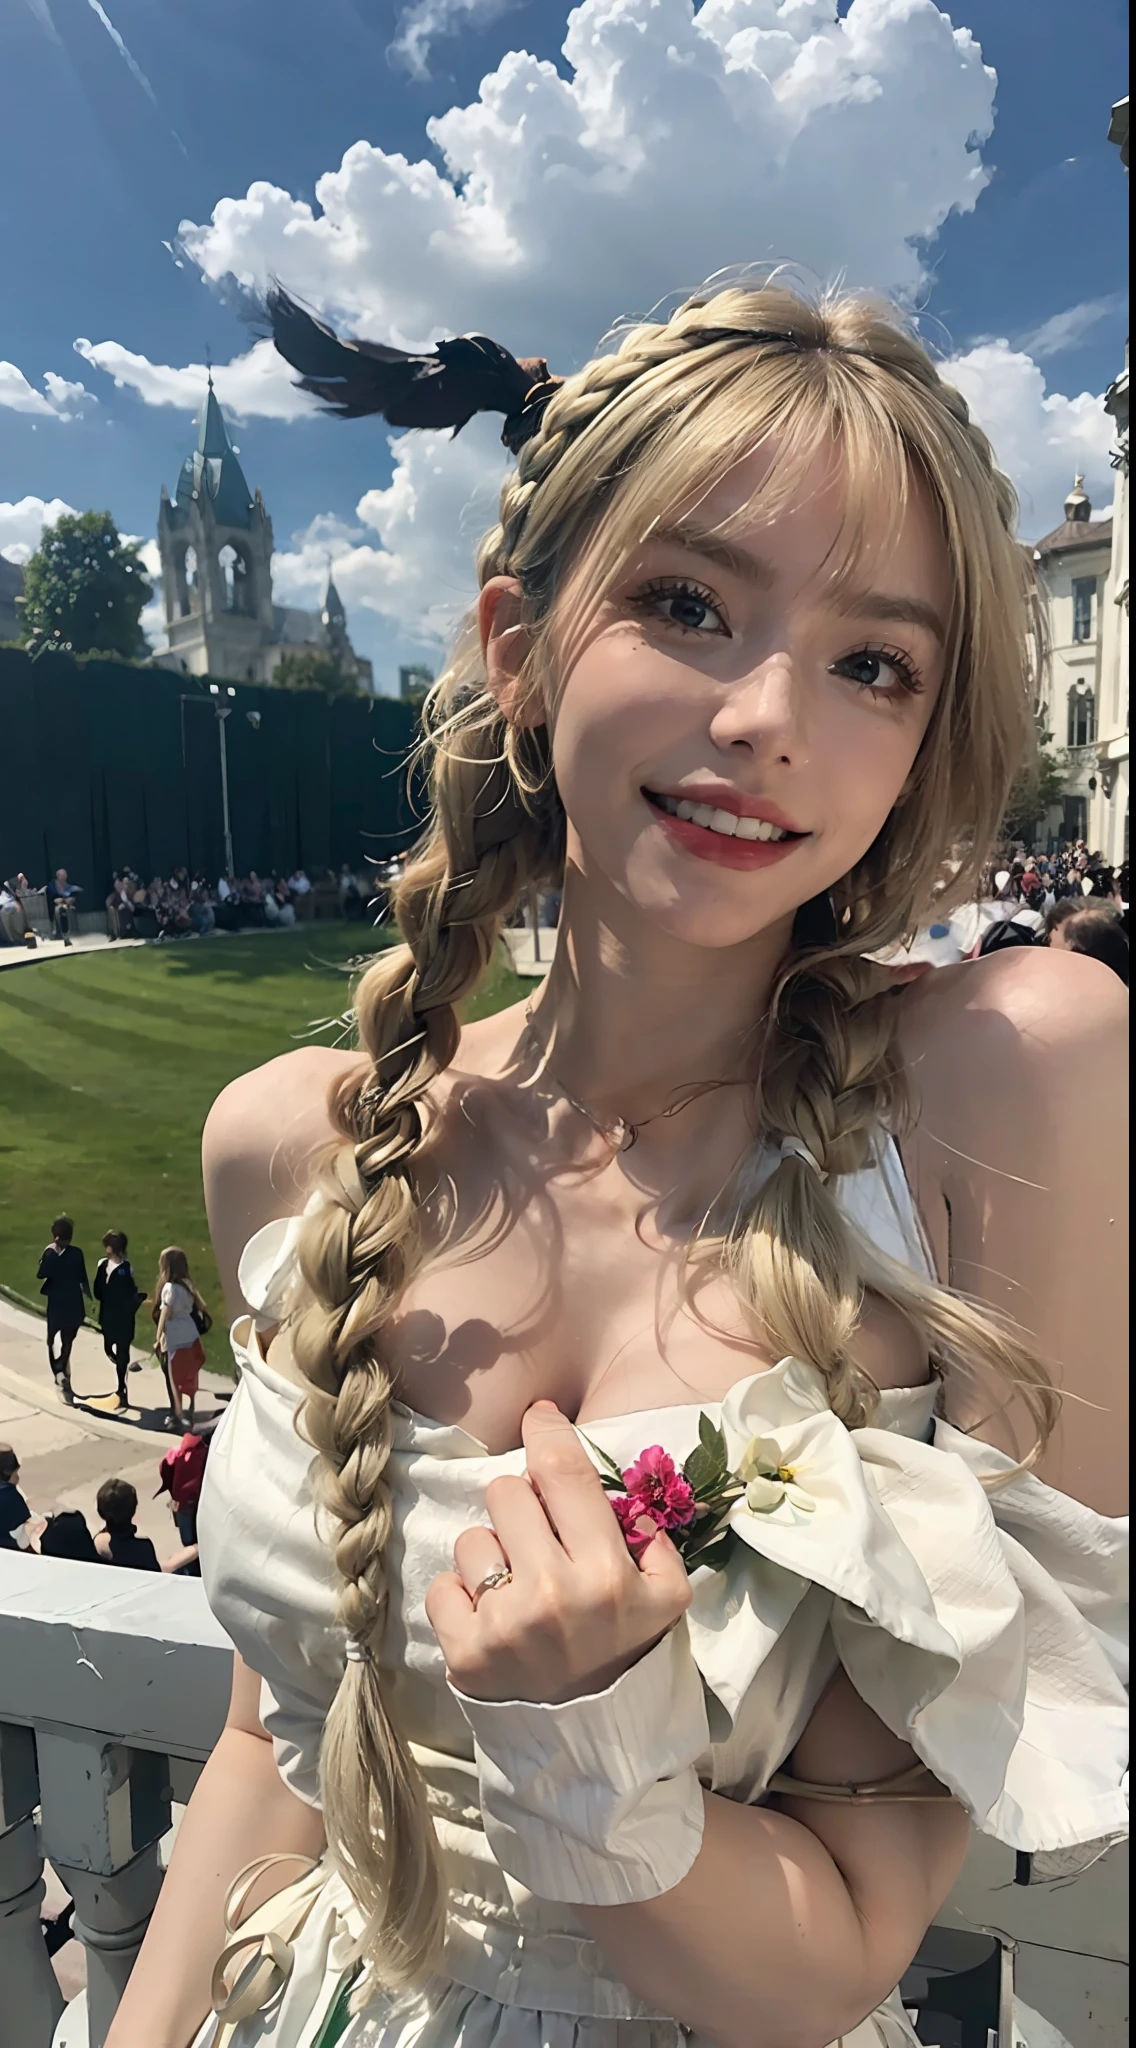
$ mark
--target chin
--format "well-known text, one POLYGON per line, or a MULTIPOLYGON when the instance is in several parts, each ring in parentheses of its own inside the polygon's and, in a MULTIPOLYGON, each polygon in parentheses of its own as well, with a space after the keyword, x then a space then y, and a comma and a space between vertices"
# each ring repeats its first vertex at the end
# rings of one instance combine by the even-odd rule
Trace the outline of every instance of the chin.
POLYGON ((738 877, 730 877, 727 885, 676 887, 672 877, 628 877, 620 891, 646 927, 676 942, 712 952, 745 945, 772 928, 783 925, 789 932, 798 904, 786 904, 783 893, 761 888, 760 878, 747 876, 745 894, 737 888, 738 877))

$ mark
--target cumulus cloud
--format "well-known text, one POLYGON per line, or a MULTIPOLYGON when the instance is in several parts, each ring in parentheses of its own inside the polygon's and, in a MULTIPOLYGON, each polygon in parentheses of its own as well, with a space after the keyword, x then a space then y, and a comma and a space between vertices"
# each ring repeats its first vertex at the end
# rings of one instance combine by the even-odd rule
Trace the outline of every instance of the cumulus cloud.
POLYGON ((921 247, 952 211, 972 208, 988 178, 976 145, 991 133, 995 79, 968 30, 955 28, 930 0, 855 0, 839 21, 829 0, 706 0, 696 13, 686 0, 587 0, 570 15, 563 50, 568 75, 524 52, 510 52, 481 84, 478 99, 428 122, 428 135, 443 162, 408 159, 361 140, 315 185, 317 207, 266 181, 219 202, 207 224, 182 223, 180 245, 210 281, 231 278, 259 290, 275 275, 310 302, 379 337, 414 347, 448 332, 482 328, 521 353, 541 353, 567 368, 584 358, 618 313, 649 310, 665 294, 695 286, 721 267, 771 259, 912 297, 925 279, 921 247))
POLYGON ((390 440, 395 469, 389 487, 368 491, 356 506, 356 528, 324 515, 297 536, 293 547, 274 555, 274 589, 280 602, 307 605, 317 602, 325 586, 329 553, 333 559, 335 580, 349 612, 357 606, 391 619, 407 642, 434 650, 447 640, 474 594, 473 560, 478 538, 492 522, 506 461, 494 421, 479 417, 455 441, 438 432, 390 440))
POLYGON ((19 501, 0 502, 0 554, 10 561, 23 566, 39 546, 44 526, 54 524, 63 514, 74 514, 76 508, 59 498, 46 501, 36 496, 26 496, 19 501))
POLYGON ((1036 539, 1061 522, 1063 501, 1078 470, 1085 475, 1088 491, 1100 511, 1112 503, 1112 480, 1109 457, 1115 427, 1099 398, 1085 391, 1073 398, 1047 391, 1044 373, 1031 356, 1003 339, 982 344, 946 362, 943 373, 961 390, 978 422, 990 436, 1001 467, 1014 483, 1020 499, 1022 535, 1036 539))
MULTIPOLYGON (((246 353, 213 368, 214 389, 223 408, 235 418, 260 417, 288 421, 307 416, 317 409, 314 400, 294 387, 294 372, 281 360, 269 340, 260 340, 246 353)), ((116 386, 134 391, 147 405, 175 407, 194 412, 205 398, 209 372, 206 364, 191 364, 180 368, 155 363, 112 340, 95 344, 82 337, 74 342, 75 351, 88 363, 112 377, 116 386)))
POLYGON ((400 14, 395 37, 388 53, 421 80, 429 75, 429 59, 434 41, 470 28, 484 28, 517 4, 517 0, 416 0, 400 14))
POLYGON ((44 392, 37 390, 14 363, 0 360, 0 407, 37 417, 71 420, 78 416, 86 403, 96 402, 81 382, 72 382, 49 370, 43 377, 44 392))

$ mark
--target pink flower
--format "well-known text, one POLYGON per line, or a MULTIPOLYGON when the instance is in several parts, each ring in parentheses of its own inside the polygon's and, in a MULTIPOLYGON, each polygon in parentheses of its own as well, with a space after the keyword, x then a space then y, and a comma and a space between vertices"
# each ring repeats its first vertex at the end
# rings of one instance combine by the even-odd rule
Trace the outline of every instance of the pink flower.
POLYGON ((661 1446, 655 1445, 644 1450, 639 1457, 622 1475, 628 1496, 639 1504, 639 1514, 646 1513, 662 1528, 669 1529, 685 1526, 693 1520, 696 1512, 694 1489, 676 1468, 672 1459, 661 1446))

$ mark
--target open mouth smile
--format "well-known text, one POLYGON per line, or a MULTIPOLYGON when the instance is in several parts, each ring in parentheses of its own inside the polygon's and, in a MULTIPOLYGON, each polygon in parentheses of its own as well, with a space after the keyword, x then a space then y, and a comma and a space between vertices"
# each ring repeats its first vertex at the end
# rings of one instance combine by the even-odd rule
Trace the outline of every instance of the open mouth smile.
POLYGON ((765 867, 780 860, 812 835, 789 830, 766 819, 714 805, 643 789, 642 794, 667 836, 696 857, 736 869, 765 867))

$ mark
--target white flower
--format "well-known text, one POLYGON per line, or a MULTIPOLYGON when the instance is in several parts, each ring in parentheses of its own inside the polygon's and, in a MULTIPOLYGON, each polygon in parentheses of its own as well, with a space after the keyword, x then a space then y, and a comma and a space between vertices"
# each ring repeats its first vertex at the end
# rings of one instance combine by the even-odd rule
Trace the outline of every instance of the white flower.
POLYGON ((816 1502, 810 1492, 797 1479, 798 1467, 790 1462, 774 1437, 756 1436, 750 1439, 739 1463, 739 1477, 746 1482, 745 1506, 753 1514, 770 1514, 786 1502, 793 1508, 808 1514, 815 1512, 816 1502))

